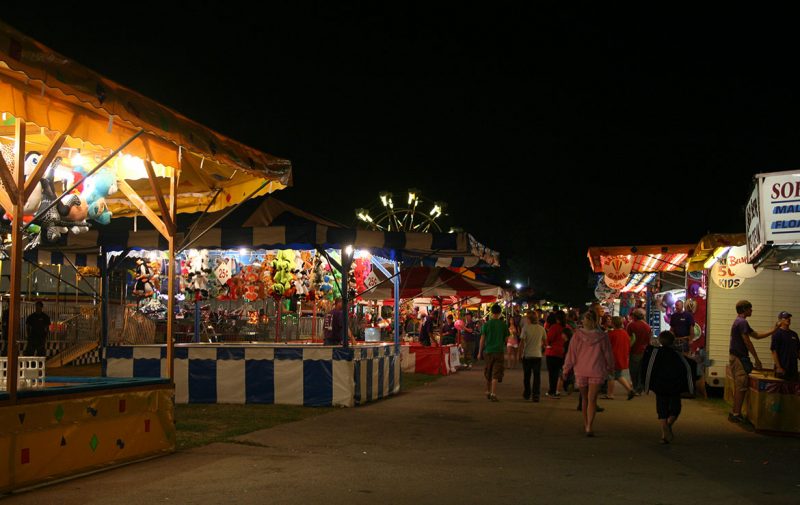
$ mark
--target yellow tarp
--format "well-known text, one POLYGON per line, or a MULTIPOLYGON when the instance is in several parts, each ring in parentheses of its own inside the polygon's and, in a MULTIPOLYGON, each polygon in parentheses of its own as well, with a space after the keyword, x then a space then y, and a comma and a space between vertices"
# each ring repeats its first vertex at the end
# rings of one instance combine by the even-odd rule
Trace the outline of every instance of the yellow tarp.
MULTIPOLYGON (((58 132, 70 136, 63 147, 69 152, 80 151, 97 162, 141 130, 145 132, 123 150, 123 154, 149 160, 166 168, 165 177, 174 168, 181 168, 178 204, 178 212, 196 212, 204 209, 218 189, 224 190, 210 210, 219 210, 239 202, 266 181, 270 182, 257 196, 284 188, 291 183, 291 162, 248 147, 200 125, 156 102, 111 81, 46 47, 0 22, 0 111, 4 116, 0 128, 0 140, 13 141, 13 119, 22 117, 28 124, 27 150, 44 150, 58 132), (31 131, 31 123, 42 131, 31 131)), ((120 193, 111 197, 111 209, 117 217, 133 214, 132 207, 120 193)), ((148 182, 131 184, 155 211, 157 206, 148 182)), ((169 193, 167 178, 159 184, 165 195, 169 193)))

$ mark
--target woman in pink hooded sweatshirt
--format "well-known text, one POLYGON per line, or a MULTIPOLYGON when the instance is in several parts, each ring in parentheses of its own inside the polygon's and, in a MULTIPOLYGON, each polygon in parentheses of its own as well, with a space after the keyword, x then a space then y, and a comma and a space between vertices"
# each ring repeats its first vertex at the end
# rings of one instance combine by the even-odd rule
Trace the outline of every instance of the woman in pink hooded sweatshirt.
POLYGON ((600 328, 597 314, 592 310, 583 315, 583 328, 578 329, 570 342, 569 348, 563 368, 563 376, 568 376, 570 372, 574 370, 575 376, 575 384, 580 389, 585 432, 588 437, 594 436, 592 426, 596 411, 598 393, 602 384, 608 375, 613 373, 615 363, 609 338, 605 332, 600 328))

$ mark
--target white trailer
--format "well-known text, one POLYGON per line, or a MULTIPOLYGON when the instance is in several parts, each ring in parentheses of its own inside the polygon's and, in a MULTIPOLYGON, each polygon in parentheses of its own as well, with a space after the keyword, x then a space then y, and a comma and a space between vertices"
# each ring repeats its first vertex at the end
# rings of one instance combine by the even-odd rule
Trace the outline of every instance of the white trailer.
MULTIPOLYGON (((779 311, 787 311, 800 317, 800 278, 793 272, 785 272, 780 270, 762 269, 757 276, 747 279, 736 289, 724 289, 709 281, 707 304, 707 325, 706 350, 710 363, 706 371, 706 380, 708 385, 714 387, 724 387, 726 367, 729 361, 729 348, 731 327, 737 316, 735 306, 739 300, 749 300, 753 306, 753 315, 747 319, 752 328, 759 333, 764 333, 774 328, 779 311)), ((771 369, 774 365, 770 349, 771 337, 752 341, 763 367, 771 369)))

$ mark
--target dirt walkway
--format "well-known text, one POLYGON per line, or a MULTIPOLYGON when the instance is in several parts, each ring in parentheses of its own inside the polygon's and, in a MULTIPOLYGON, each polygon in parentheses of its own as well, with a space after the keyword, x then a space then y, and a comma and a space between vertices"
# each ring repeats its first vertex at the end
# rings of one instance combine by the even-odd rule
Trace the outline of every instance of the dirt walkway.
POLYGON ((521 370, 511 370, 498 392, 500 403, 487 402, 480 370, 459 373, 397 397, 360 408, 339 410, 333 413, 239 437, 240 443, 216 444, 11 496, 5 503, 121 504, 127 505, 165 503, 196 504, 223 503, 349 504, 552 503, 658 503, 662 504, 737 503, 800 504, 800 439, 759 436, 728 423, 723 410, 687 399, 671 445, 660 446, 653 396, 600 401, 607 411, 598 415, 595 439, 584 437, 574 395, 560 400, 543 399, 538 405, 521 399, 521 370))

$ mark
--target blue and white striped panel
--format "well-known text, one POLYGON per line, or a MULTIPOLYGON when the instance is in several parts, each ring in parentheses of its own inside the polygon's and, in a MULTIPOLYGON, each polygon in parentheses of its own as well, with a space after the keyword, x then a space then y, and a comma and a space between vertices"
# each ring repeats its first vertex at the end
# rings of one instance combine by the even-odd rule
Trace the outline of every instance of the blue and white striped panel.
POLYGON ((354 403, 353 393, 355 385, 354 376, 354 362, 350 360, 337 360, 332 360, 333 370, 333 405, 340 406, 352 407, 354 403))
POLYGON ((304 369, 302 356, 303 350, 295 348, 275 348, 274 373, 274 382, 276 385, 274 403, 278 404, 297 405, 304 405, 303 385, 304 379, 304 369))
POLYGON ((186 357, 178 358, 178 354, 176 351, 176 359, 174 360, 175 386, 175 402, 183 404, 189 403, 189 365, 188 352, 186 357))
POLYGON ((244 357, 244 349, 238 349, 242 351, 241 360, 236 357, 228 356, 227 359, 218 359, 216 363, 217 381, 217 403, 244 404, 246 391, 245 378, 245 373, 246 363, 244 357))

